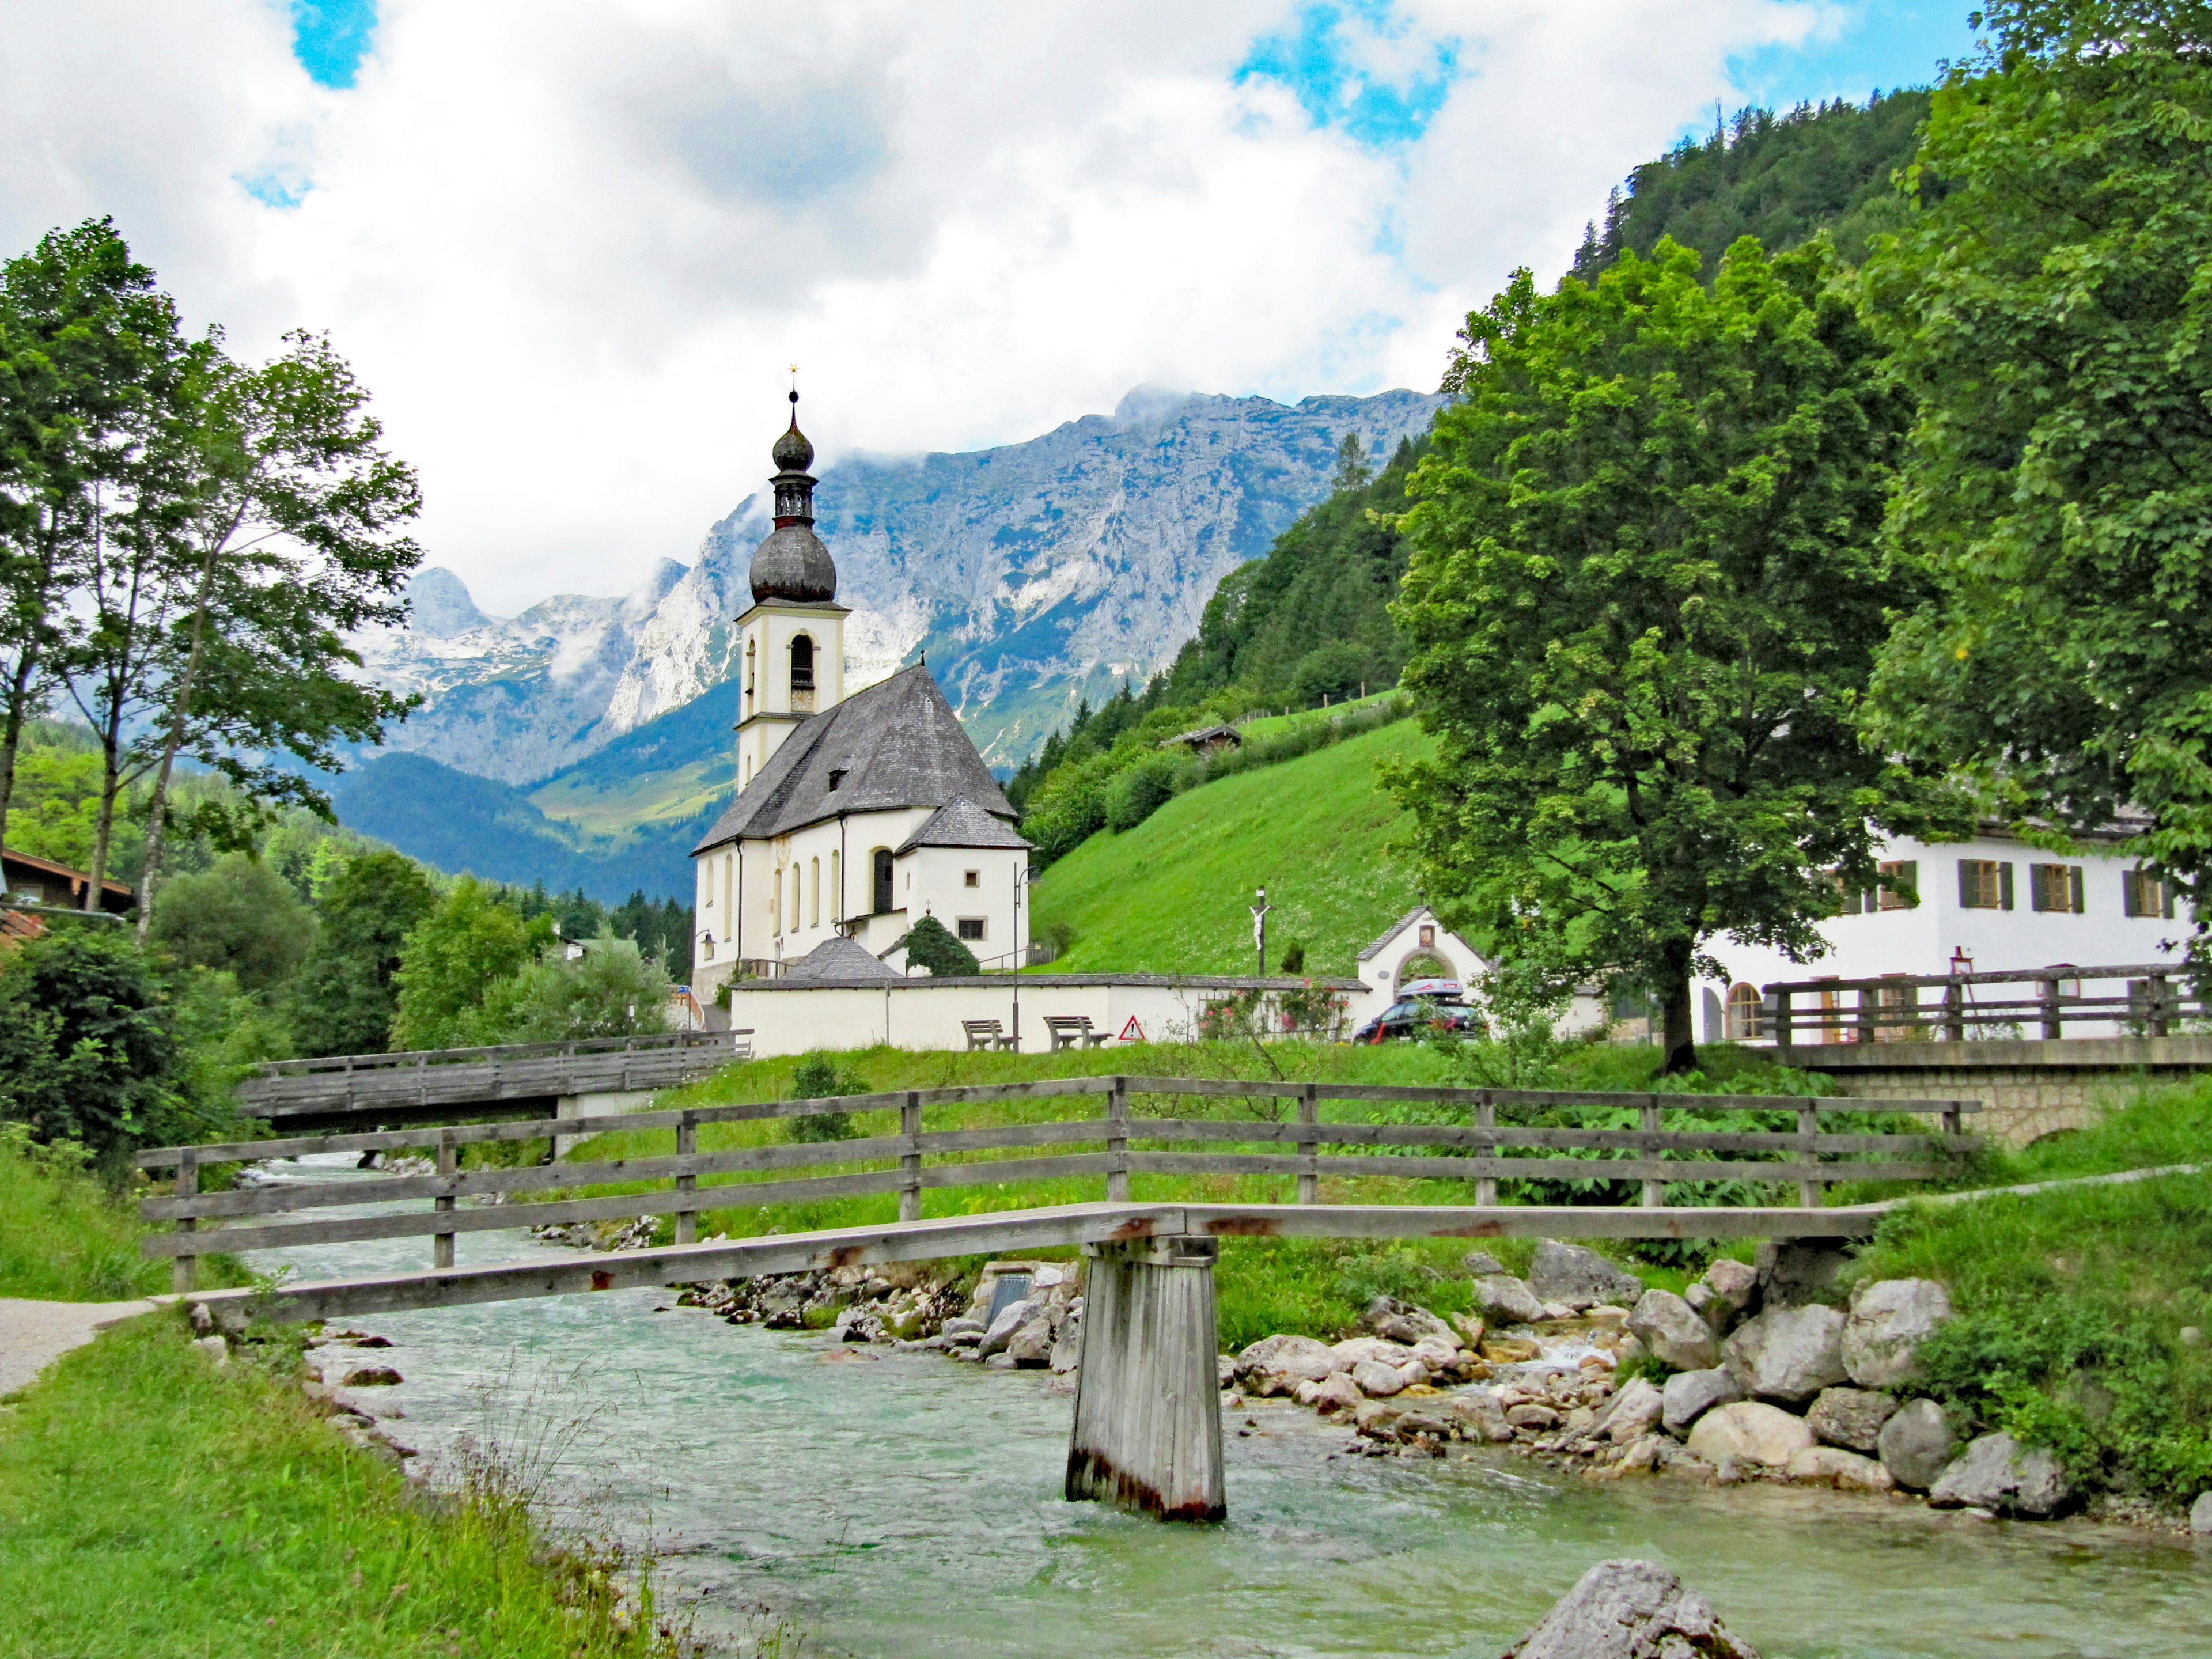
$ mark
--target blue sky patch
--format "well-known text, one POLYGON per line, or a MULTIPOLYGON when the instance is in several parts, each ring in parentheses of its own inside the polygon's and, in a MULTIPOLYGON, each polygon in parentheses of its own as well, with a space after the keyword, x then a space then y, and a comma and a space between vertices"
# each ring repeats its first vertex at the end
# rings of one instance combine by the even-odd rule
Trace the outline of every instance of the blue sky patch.
MULTIPOLYGON (((1819 101, 1840 97, 1863 104, 1874 90, 1935 83, 1941 60, 1967 58, 1972 53, 1975 36, 1966 20, 1971 8, 1966 0, 1861 0, 1861 3, 1829 10, 1826 23, 1797 46, 1768 48, 1730 58, 1729 76, 1741 100, 1782 111, 1802 101, 1819 101)), ((1710 131, 1710 117, 1689 124, 1692 129, 1710 131)))
POLYGON ((1347 0, 1342 4, 1322 2, 1302 7, 1291 30, 1258 39, 1233 76, 1237 85, 1260 79, 1275 82, 1288 89, 1317 126, 1334 127, 1363 143, 1380 147, 1417 141, 1444 103, 1460 72, 1458 40, 1409 41, 1407 22, 1394 15, 1390 0, 1347 0), (1395 58, 1398 73, 1384 72, 1381 61, 1395 58))
POLYGON ((375 0, 291 0, 295 56, 313 81, 328 88, 346 88, 353 86, 361 60, 368 51, 377 20, 375 0))

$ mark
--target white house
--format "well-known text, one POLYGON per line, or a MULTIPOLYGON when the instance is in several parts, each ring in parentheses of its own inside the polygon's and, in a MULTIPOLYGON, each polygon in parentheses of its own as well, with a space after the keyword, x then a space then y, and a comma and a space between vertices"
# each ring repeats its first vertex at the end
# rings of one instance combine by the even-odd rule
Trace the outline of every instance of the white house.
POLYGON ((736 972, 774 976, 831 938, 848 937, 879 958, 922 916, 933 915, 986 963, 1018 963, 1027 948, 1027 843, 1014 830, 1015 813, 925 666, 916 665, 847 697, 836 562, 812 529, 811 447, 795 425, 774 446, 775 526, 757 550, 749 572, 755 604, 738 619, 744 684, 737 739, 740 792, 694 850, 698 934, 692 984, 707 1000, 736 972))
MULTIPOLYGON (((1748 1040, 1764 1035, 1756 1022, 1762 987, 1773 982, 2025 969, 2063 963, 2089 967, 2179 963, 2192 923, 2177 914, 2172 893, 2144 871, 2126 829, 2098 841, 2092 852, 2069 857, 2047 853, 1988 826, 1972 841, 1932 845, 1902 838, 1888 843, 1881 858, 1885 882, 1871 892, 1847 895, 1844 913, 1819 925, 1830 950, 1809 963, 1791 963, 1778 951, 1723 936, 1710 946, 1728 977, 1699 985, 1702 1037, 1748 1040)), ((1832 1006, 1856 1007, 1844 993, 1832 1006)))
POLYGON ((1387 1010, 1402 996, 1402 987, 1425 981, 1443 981, 1473 994, 1488 966, 1474 948, 1440 922, 1425 903, 1407 911, 1358 954, 1356 972, 1364 989, 1350 997, 1347 1016, 1353 1028, 1387 1010))

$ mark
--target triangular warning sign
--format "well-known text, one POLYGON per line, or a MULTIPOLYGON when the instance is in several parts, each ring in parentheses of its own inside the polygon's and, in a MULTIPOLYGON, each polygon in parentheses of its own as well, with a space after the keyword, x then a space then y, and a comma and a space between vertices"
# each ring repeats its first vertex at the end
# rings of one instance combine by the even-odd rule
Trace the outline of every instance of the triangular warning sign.
POLYGON ((1119 1034, 1119 1040, 1127 1042, 1142 1042, 1147 1041, 1137 1018, 1132 1015, 1119 1034))

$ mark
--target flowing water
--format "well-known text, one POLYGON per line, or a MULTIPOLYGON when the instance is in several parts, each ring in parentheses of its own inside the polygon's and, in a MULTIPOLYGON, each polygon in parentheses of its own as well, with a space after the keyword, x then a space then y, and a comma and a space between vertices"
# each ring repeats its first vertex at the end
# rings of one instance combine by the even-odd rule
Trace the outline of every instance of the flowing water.
MULTIPOLYGON (((811 1637, 820 1652, 876 1659, 1251 1659, 1492 1658, 1597 1559, 1654 1558, 1676 1569, 1765 1659, 2201 1658, 2212 1652, 2212 1548, 2082 1522, 1987 1522, 1904 1502, 1762 1486, 1715 1490, 1644 1477, 1595 1486, 1493 1451, 1437 1461, 1343 1455, 1347 1433, 1276 1401, 1227 1418, 1229 1522, 1214 1529, 1168 1526, 1058 1498, 1072 1402, 1044 1372, 994 1373, 929 1354, 851 1349, 820 1335, 728 1326, 660 1292, 624 1291, 379 1316, 362 1326, 390 1339, 404 1384, 361 1396, 406 1414, 391 1431, 436 1462, 465 1434, 528 1441, 554 1424, 577 1424, 552 1492, 663 1554, 662 1581, 705 1636, 758 1627, 763 1606, 811 1637)), ((422 1267, 427 1238, 283 1253, 303 1279, 422 1267)), ((535 1248, 516 1234, 461 1235, 462 1263, 510 1259, 535 1248)))

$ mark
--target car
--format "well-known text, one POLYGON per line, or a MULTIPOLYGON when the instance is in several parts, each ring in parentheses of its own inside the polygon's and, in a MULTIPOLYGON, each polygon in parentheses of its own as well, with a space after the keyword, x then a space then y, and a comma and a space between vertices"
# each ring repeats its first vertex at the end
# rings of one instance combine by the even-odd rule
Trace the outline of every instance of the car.
POLYGON ((1468 1004, 1428 998, 1410 998, 1402 1000, 1358 1028, 1350 1039, 1352 1042, 1375 1044, 1389 1040, 1419 1040, 1443 1033, 1479 1034, 1485 1029, 1478 1012, 1468 1004))

